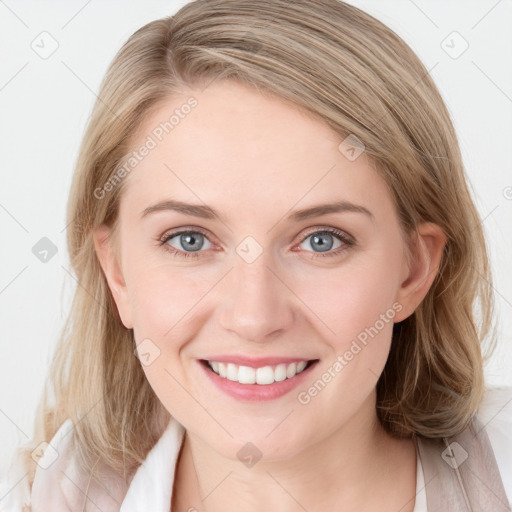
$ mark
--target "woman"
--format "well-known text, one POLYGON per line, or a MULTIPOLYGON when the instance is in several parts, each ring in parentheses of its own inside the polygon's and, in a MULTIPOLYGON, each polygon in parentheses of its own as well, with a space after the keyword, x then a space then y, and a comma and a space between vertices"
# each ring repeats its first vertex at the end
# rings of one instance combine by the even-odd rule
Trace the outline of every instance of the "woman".
POLYGON ((436 87, 416 55, 394 32, 364 12, 340 1, 198 0, 183 7, 175 16, 146 24, 127 41, 109 68, 83 142, 69 201, 68 247, 80 285, 52 367, 50 384, 56 400, 41 403, 39 430, 25 454, 30 476, 25 507, 34 510, 147 510, 162 512, 239 510, 326 511, 508 510, 512 494, 511 439, 505 436, 512 419, 506 406, 511 390, 484 394, 482 345, 491 329, 492 284, 481 224, 469 192, 453 125, 436 87))

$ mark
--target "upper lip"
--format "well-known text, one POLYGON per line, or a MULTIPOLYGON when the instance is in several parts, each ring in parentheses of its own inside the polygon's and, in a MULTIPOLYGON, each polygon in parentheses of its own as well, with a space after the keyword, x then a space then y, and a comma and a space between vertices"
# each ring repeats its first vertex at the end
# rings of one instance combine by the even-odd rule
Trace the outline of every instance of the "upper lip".
POLYGON ((240 355, 234 355, 222 354, 218 355, 204 356, 202 360, 232 363, 241 366, 246 366, 256 368, 267 366, 272 366, 284 363, 287 364, 294 362, 306 361, 307 362, 313 360, 308 358, 298 357, 252 357, 240 355))

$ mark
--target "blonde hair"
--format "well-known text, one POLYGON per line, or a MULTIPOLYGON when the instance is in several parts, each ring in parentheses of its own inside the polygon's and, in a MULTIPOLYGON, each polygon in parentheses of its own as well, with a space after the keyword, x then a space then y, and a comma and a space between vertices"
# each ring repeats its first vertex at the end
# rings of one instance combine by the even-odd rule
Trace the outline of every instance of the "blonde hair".
MULTIPOLYGON (((377 386, 377 413, 382 424, 392 436, 448 437, 463 430, 476 412, 484 390, 482 347, 492 325, 493 306, 492 283, 482 226, 469 191, 456 135, 444 102, 425 67, 411 49, 391 29, 356 7, 334 0, 198 0, 184 6, 175 16, 153 21, 135 32, 120 50, 107 71, 82 144, 69 198, 67 240, 71 263, 79 283, 70 312, 53 359, 45 392, 38 411, 35 437, 24 450, 31 483, 36 469, 29 452, 43 440, 49 441, 67 417, 75 423, 75 455, 90 474, 98 461, 125 476, 134 473, 171 419, 150 386, 134 352, 133 332, 124 327, 95 253, 91 231, 104 223, 115 227, 123 181, 100 200, 95 193, 120 170, 144 119, 175 92, 219 79, 236 80, 295 104, 328 124, 342 139, 352 133, 364 143, 365 151, 388 186, 396 207, 403 232, 412 237, 419 222, 432 222, 441 226, 447 239, 439 271, 426 297, 410 317, 394 325, 391 352, 377 386)), ((494 346, 494 331, 488 349, 494 346)))

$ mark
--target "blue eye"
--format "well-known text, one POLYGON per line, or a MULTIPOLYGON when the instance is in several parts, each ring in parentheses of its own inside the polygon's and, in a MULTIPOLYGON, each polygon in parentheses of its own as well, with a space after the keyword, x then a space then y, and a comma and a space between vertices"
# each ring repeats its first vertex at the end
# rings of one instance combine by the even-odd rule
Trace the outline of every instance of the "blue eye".
MULTIPOLYGON (((300 245, 309 240, 309 248, 305 251, 311 253, 312 257, 334 257, 354 246, 355 242, 352 237, 335 228, 327 228, 311 232, 301 240, 300 245)), ((199 258, 203 249, 209 249, 213 246, 206 234, 197 229, 193 230, 189 229, 164 235, 160 240, 160 244, 168 251, 172 254, 178 257, 189 258, 199 258), (205 240, 210 246, 204 247, 205 240)))
MULTIPOLYGON (((183 231, 164 236, 161 242, 165 245, 167 250, 176 255, 184 257, 198 257, 198 255, 193 253, 199 252, 203 247, 205 239, 211 246, 211 243, 206 236, 206 235, 198 231, 188 230, 190 231, 183 231), (176 242, 179 246, 168 243, 171 241, 176 242)), ((206 247, 207 249, 211 247, 206 247)))
POLYGON ((355 245, 354 240, 341 231, 334 228, 326 229, 312 232, 302 239, 301 244, 309 240, 309 245, 313 253, 313 257, 330 257, 339 255, 343 251, 355 245), (332 250, 336 240, 339 244, 332 250))
MULTIPOLYGON (((313 234, 306 237, 302 243, 309 241, 310 248, 320 252, 324 252, 328 251, 332 249, 336 239, 331 233, 325 232, 317 232, 313 234)), ((339 244, 341 245, 341 243, 338 239, 339 244)))

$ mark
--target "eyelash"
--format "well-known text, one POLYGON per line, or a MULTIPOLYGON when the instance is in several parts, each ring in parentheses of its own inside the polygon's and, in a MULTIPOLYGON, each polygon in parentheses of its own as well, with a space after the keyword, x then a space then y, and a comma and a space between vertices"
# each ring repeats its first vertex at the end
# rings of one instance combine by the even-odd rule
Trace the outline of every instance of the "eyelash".
MULTIPOLYGON (((351 248, 356 245, 355 241, 343 232, 335 228, 325 228, 312 231, 307 234, 299 241, 299 245, 303 243, 306 239, 315 234, 324 233, 329 233, 337 236, 337 237, 344 245, 332 251, 328 251, 324 253, 317 253, 313 252, 311 257, 315 258, 320 257, 333 257, 337 256, 342 252, 351 248)), ((184 234, 193 234, 198 233, 203 235, 211 242, 205 232, 199 228, 195 228, 192 230, 183 230, 164 234, 159 240, 161 246, 170 253, 179 257, 188 258, 198 258, 201 251, 188 252, 179 250, 167 244, 168 241, 176 236, 184 234)))

